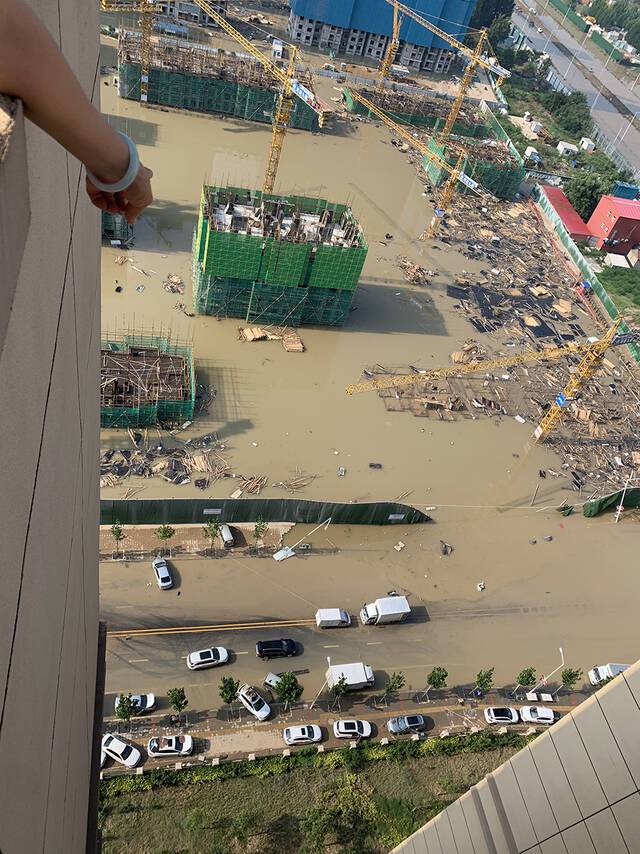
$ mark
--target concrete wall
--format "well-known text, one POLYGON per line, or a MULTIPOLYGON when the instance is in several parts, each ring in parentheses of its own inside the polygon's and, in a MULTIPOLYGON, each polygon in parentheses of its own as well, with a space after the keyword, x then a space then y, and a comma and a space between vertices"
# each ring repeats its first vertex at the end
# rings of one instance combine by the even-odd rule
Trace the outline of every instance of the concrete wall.
MULTIPOLYGON (((0 256, 2 263, 0 298, 0 517, 2 521, 2 594, 0 601, 0 785, 1 796, 0 849, 4 854, 74 854, 85 850, 92 746, 98 626, 97 523, 99 295, 98 282, 99 216, 87 200, 81 165, 36 127, 24 120, 18 106, 0 169, 0 256)), ((97 3, 81 0, 30 0, 32 7, 49 28, 89 95, 98 95, 97 3)))
POLYGON ((640 850, 640 666, 640 661, 587 700, 473 788, 394 850, 406 854, 574 854, 629 854, 640 850))

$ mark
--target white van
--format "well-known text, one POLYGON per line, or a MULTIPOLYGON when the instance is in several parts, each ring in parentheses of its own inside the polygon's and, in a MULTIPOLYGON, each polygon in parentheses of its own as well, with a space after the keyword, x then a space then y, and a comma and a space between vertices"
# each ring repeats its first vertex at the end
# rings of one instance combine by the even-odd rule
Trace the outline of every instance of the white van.
POLYGON ((318 628, 328 628, 349 626, 351 623, 351 616, 345 611, 338 608, 326 608, 317 610, 315 616, 316 624, 318 628))
POLYGON ((234 546, 235 542, 229 526, 226 524, 221 524, 219 531, 223 544, 225 548, 230 548, 234 546))
POLYGON ((605 681, 618 675, 631 666, 627 664, 611 663, 601 665, 597 665, 588 672, 588 677, 591 684, 595 686, 599 685, 605 681))

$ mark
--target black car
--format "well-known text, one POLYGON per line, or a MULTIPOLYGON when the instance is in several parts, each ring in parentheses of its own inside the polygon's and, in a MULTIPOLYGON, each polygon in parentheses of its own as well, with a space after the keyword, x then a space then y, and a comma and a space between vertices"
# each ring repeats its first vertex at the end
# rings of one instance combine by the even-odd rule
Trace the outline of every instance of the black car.
POLYGON ((273 657, 286 657, 296 655, 297 651, 295 640, 284 638, 265 641, 260 641, 256 643, 256 655, 262 659, 269 659, 273 657))

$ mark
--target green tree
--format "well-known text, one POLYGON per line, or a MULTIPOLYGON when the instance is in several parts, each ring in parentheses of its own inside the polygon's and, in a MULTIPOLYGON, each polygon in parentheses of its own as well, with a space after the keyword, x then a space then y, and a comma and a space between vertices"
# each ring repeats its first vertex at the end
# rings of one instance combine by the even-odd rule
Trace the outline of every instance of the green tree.
POLYGON ((334 699, 339 699, 347 693, 349 689, 345 675, 341 675, 337 681, 332 685, 329 692, 334 699))
POLYGON ((312 854, 324 854, 328 845, 341 851, 362 852, 369 850, 375 831, 379 816, 373 797, 373 789, 364 779, 353 773, 346 773, 342 778, 329 786, 319 794, 313 807, 307 811, 302 823, 305 839, 303 851, 312 854))
POLYGON ((488 36, 491 46, 495 49, 509 36, 511 25, 511 18, 505 15, 501 15, 494 19, 488 29, 488 36))
POLYGON ((569 180, 565 186, 565 193, 571 203, 583 220, 587 221, 595 209, 601 197, 609 191, 610 185, 598 175, 585 172, 581 172, 569 180))
POLYGON ((446 687, 446 681, 448 677, 448 672, 444 667, 436 666, 432 670, 427 677, 427 696, 431 689, 440 690, 446 687))
POLYGON ((140 709, 138 702, 132 699, 132 695, 130 694, 120 696, 115 712, 118 719, 128 722, 130 718, 138 713, 140 709))
MULTIPOLYGON (((169 542, 175 535, 176 531, 172 526, 168 525, 161 525, 154 532, 157 537, 163 545, 169 542)), ((170 546, 169 549, 170 552, 170 546)))
MULTIPOLYGON (((123 526, 118 522, 114 522, 111 527, 110 531, 111 535, 115 542, 116 546, 116 550, 119 548, 120 544, 126 537, 123 526)), ((124 557, 124 550, 123 555, 124 557)))
POLYGON ((406 679, 403 673, 399 672, 393 672, 388 678, 384 688, 383 698, 386 697, 399 691, 405 686, 406 679))
POLYGON ((571 691, 579 680, 583 675, 582 669, 566 668, 561 671, 561 679, 562 687, 569 691, 571 691))
POLYGON ((494 672, 495 668, 488 669, 479 671, 476 677, 476 688, 481 690, 484 693, 489 692, 493 685, 494 672))
POLYGON ((259 516, 256 520, 254 528, 253 537, 256 542, 263 539, 267 532, 269 527, 268 523, 259 516))
POLYGON ((498 18, 502 17, 511 18, 515 4, 514 0, 477 0, 475 7, 469 26, 470 30, 488 27, 498 18))
POLYGON ((184 689, 185 688, 173 688, 168 690, 167 695, 171 706, 178 715, 188 706, 188 701, 184 689))
POLYGON ((221 678, 219 685, 219 695, 223 702, 229 704, 233 703, 236 699, 240 683, 231 676, 225 676, 221 678))
POLYGON ((280 700, 285 704, 285 708, 294 703, 299 699, 303 692, 303 686, 299 683, 295 674, 291 672, 286 672, 281 675, 277 683, 275 690, 280 700))
POLYGON ((517 674, 516 679, 517 686, 528 687, 533 686, 536 682, 536 669, 533 667, 526 667, 517 674))
POLYGON ((213 553, 215 547, 215 543, 219 535, 221 524, 219 520, 215 519, 208 519, 202 529, 205 539, 209 540, 211 553, 213 553))

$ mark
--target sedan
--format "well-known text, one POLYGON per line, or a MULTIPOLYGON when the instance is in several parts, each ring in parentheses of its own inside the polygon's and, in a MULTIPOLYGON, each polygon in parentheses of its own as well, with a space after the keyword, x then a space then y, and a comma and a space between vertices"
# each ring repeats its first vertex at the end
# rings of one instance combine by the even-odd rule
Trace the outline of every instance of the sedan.
POLYGON ((107 756, 124 765, 128 768, 132 768, 138 765, 142 759, 142 754, 138 748, 122 740, 120 737, 113 734, 108 733, 103 736, 102 743, 102 749, 107 756))
MULTIPOLYGON (((131 700, 137 706, 135 713, 137 715, 154 710, 156 706, 156 697, 152 692, 147 694, 137 695, 133 694, 129 696, 131 700)), ((120 705, 122 695, 117 695, 114 704, 114 713, 117 715, 119 705, 120 705)))
POLYGON ((418 732, 425 728, 426 722, 422 715, 414 714, 416 715, 407 715, 395 717, 387 721, 386 727, 389 732, 394 735, 416 732, 418 732))
POLYGON ((367 720, 348 719, 336 720, 333 726, 333 733, 336 738, 367 738, 371 736, 372 732, 371 724, 367 720))
POLYGON ((160 589, 170 589, 173 585, 173 580, 166 562, 163 558, 157 557, 152 562, 152 568, 153 568, 157 583, 160 589))
POLYGON ((519 716, 517 710, 511 707, 489 707, 484 710, 484 716, 487 723, 492 724, 513 724, 519 722, 519 716))
POLYGON ((147 749, 150 756, 158 757, 167 756, 183 756, 190 755, 193 750, 193 738, 188 734, 183 736, 163 736, 151 738, 148 742, 147 749))
POLYGON ((243 684, 238 688, 237 697, 244 707, 260 721, 265 720, 269 717, 271 710, 268 704, 261 696, 254 687, 248 684, 243 684))
POLYGON ((318 725, 303 725, 301 726, 295 726, 286 728, 283 733, 283 737, 286 744, 291 746, 296 745, 315 743, 322 740, 322 731, 318 725))
POLYGON ((553 710, 542 706, 524 706, 520 708, 519 713, 522 721, 526 723, 549 725, 554 724, 555 716, 553 710))
POLYGON ((226 648, 220 647, 213 647, 207 649, 191 652, 186 658, 187 667, 192 670, 213 667, 228 662, 229 658, 229 654, 226 648))

